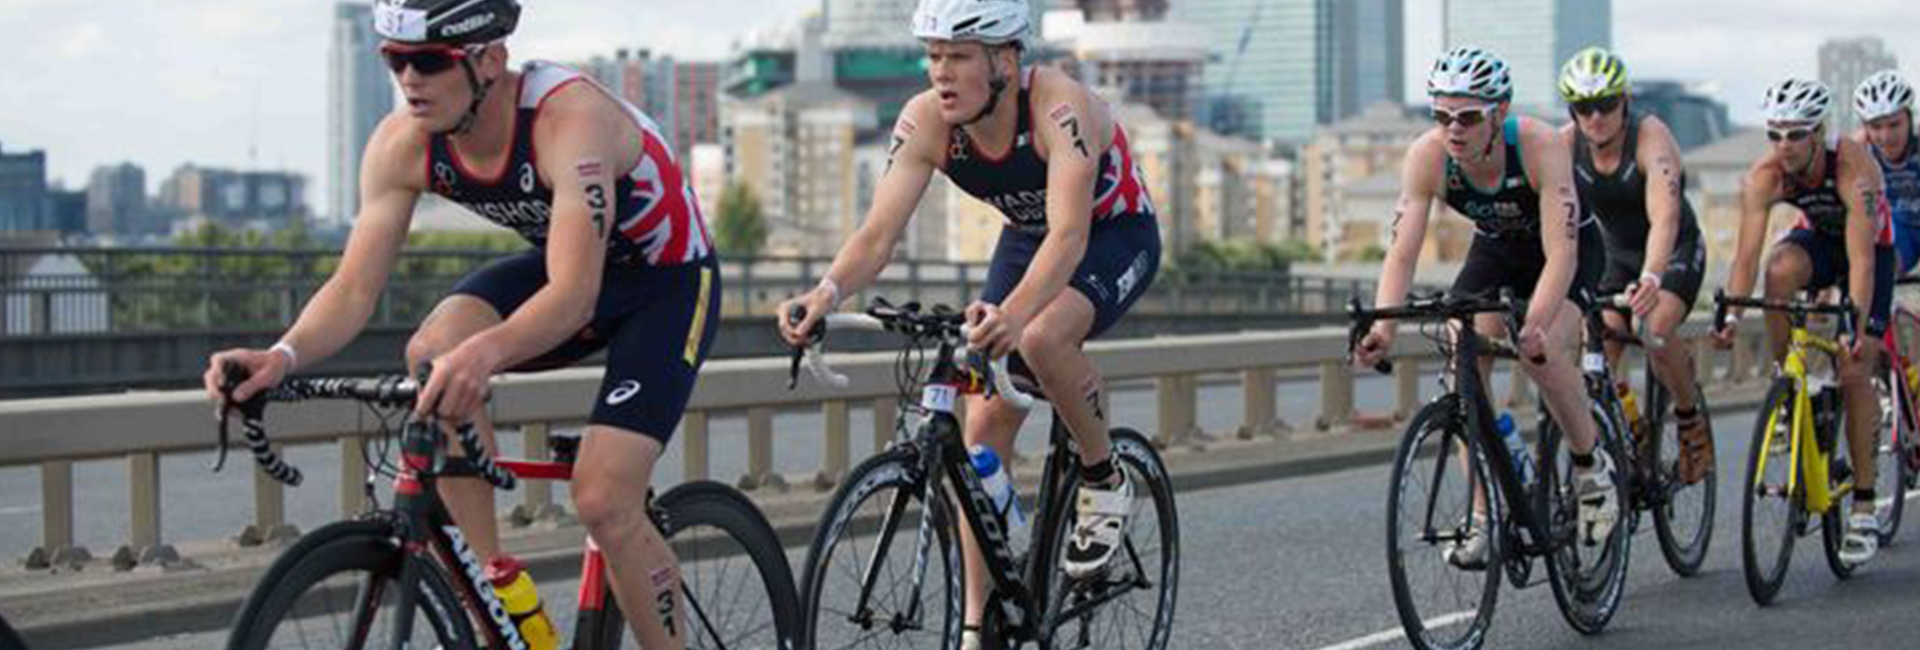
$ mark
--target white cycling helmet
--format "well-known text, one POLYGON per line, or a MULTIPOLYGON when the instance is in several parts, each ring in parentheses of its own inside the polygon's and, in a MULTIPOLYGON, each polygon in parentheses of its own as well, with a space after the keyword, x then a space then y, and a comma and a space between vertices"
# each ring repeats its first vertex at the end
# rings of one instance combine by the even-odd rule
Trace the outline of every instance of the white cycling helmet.
POLYGON ((1860 83, 1856 90, 1854 97, 1855 113, 1862 122, 1872 121, 1910 108, 1913 100, 1914 90, 1898 72, 1893 70, 1885 70, 1872 75, 1860 83))
POLYGON ((1762 110, 1764 118, 1769 122, 1800 123, 1817 123, 1823 121, 1831 103, 1831 94, 1827 86, 1818 81, 1801 78, 1788 78, 1769 87, 1766 92, 1762 110))
POLYGON ((1024 41, 1031 23, 1031 10, 1027 0, 920 0, 912 19, 912 30, 915 38, 954 41, 974 41, 992 45, 1024 41))
POLYGON ((1492 52, 1474 47, 1456 47, 1442 55, 1433 63, 1427 78, 1427 93, 1430 97, 1443 96, 1462 96, 1479 98, 1498 102, 1511 99, 1512 81, 1507 64, 1492 52))

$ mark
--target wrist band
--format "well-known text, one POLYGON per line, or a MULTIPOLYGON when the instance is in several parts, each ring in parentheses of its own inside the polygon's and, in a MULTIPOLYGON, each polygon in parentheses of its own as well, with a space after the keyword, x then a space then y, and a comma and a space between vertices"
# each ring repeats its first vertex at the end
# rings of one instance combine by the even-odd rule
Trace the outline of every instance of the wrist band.
POLYGON ((298 355, 295 349, 286 341, 282 340, 272 345, 269 349, 270 352, 275 352, 283 354, 288 360, 290 369, 298 366, 298 355))
POLYGON ((1650 284, 1655 287, 1661 286, 1661 276, 1650 272, 1643 272, 1640 278, 1640 283, 1644 285, 1646 284, 1650 284))
POLYGON ((826 290, 830 297, 830 304, 837 307, 840 303, 841 297, 840 289, 837 283, 830 278, 822 276, 816 288, 826 290))

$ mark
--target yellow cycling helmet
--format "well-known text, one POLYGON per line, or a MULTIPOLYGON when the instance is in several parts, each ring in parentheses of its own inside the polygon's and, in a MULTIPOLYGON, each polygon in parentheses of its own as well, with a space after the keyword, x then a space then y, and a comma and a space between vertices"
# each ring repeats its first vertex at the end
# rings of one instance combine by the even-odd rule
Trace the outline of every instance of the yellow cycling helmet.
POLYGON ((1628 92, 1629 84, 1626 66, 1621 59, 1604 48, 1590 47, 1579 51, 1565 63, 1559 76, 1558 89, 1563 99, 1569 104, 1621 96, 1628 92))

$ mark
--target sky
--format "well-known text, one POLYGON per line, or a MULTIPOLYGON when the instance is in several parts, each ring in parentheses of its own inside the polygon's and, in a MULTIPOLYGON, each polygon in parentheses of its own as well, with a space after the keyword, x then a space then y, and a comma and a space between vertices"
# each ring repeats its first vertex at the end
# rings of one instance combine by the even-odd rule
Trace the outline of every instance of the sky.
MULTIPOLYGON (((0 0, 0 37, 9 64, 0 76, 0 148, 47 150, 51 177, 73 189, 83 185, 94 166, 131 161, 146 167, 150 190, 182 163, 247 168, 287 169, 308 175, 310 205, 325 203, 327 47, 334 0, 0 0)), ((1735 121, 1753 121, 1763 87, 1787 75, 1815 76, 1817 46, 1826 38, 1876 35, 1885 39, 1911 74, 1920 62, 1920 39, 1912 38, 1920 19, 1920 3, 1909 0, 1614 0, 1614 45, 1638 78, 1668 78, 1699 84, 1730 105, 1735 121)), ((511 48, 515 58, 582 59, 623 47, 643 47, 685 59, 717 59, 750 30, 777 28, 820 6, 820 0, 522 0, 528 6, 511 48)), ((1441 0, 1407 0, 1407 99, 1417 101, 1423 72, 1442 44, 1439 28, 1441 0)))

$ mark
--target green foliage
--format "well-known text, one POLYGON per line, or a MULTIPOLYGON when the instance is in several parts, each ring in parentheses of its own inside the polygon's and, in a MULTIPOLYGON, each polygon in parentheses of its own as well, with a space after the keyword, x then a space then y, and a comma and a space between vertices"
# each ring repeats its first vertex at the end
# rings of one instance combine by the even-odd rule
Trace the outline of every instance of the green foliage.
POLYGON ((1319 259, 1319 251, 1302 242, 1290 241, 1277 245, 1238 240, 1225 242, 1207 241, 1196 243, 1175 260, 1175 266, 1183 270, 1198 271, 1224 271, 1247 272, 1273 271, 1284 272, 1296 261, 1311 261, 1319 259))
POLYGON ((735 257, 757 257, 762 251, 768 236, 768 229, 760 202, 750 187, 743 183, 735 182, 729 184, 722 193, 717 209, 719 213, 715 226, 716 245, 719 251, 735 257))

